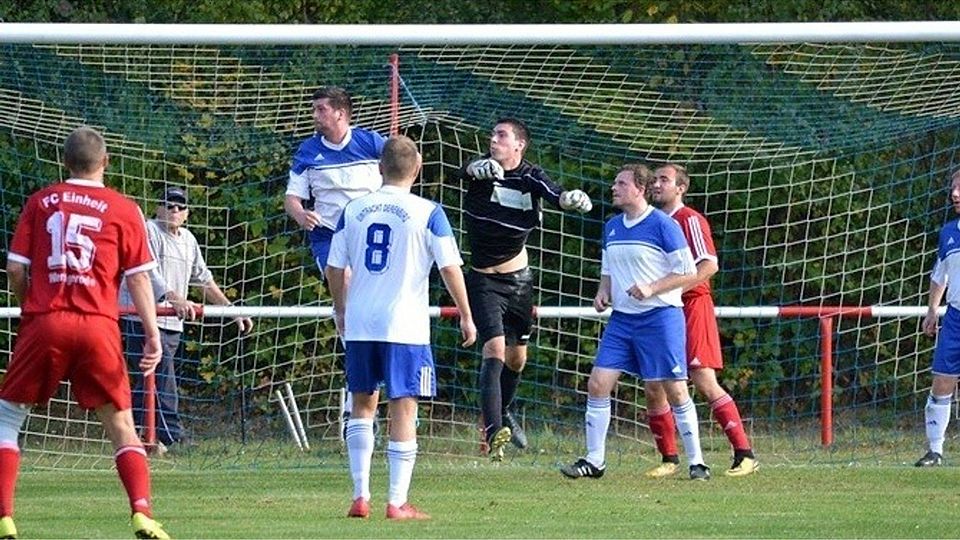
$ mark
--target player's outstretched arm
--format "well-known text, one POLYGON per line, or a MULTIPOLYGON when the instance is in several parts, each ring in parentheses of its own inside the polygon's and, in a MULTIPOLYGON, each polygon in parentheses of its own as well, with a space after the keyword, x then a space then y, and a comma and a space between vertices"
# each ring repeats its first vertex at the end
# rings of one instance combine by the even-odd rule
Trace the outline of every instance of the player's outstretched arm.
POLYGON ((28 283, 28 266, 22 263, 11 261, 7 261, 6 270, 10 287, 20 305, 24 304, 28 283))
POLYGON ((160 338, 156 315, 156 305, 151 282, 147 272, 138 272, 126 276, 126 284, 137 312, 141 320, 144 333, 144 351, 139 366, 145 375, 152 373, 160 361, 161 353, 161 347, 160 338))
POLYGON ((440 269, 441 276, 447 289, 451 296, 460 314, 460 321, 461 333, 464 340, 461 345, 465 347, 472 345, 476 341, 477 333, 475 325, 472 318, 472 313, 470 309, 463 274, 461 268, 455 265, 450 265, 440 269))

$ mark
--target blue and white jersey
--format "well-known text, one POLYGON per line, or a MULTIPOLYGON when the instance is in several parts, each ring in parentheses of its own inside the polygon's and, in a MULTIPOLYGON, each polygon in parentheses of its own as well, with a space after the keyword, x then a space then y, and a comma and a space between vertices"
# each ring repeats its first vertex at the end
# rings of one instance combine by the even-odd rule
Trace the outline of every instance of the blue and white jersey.
POLYGON ((330 143, 318 133, 303 142, 293 157, 286 194, 296 196, 303 200, 314 199, 314 210, 320 217, 322 226, 331 229, 335 228, 343 208, 349 201, 377 190, 383 184, 378 166, 385 142, 384 138, 377 133, 353 126, 340 144, 330 143))
POLYGON ((937 258, 931 276, 931 280, 939 285, 947 286, 946 300, 948 304, 960 310, 960 220, 953 220, 944 225, 939 236, 937 258))
POLYGON ((696 266, 680 226, 665 213, 649 206, 646 211, 634 220, 628 220, 624 214, 620 214, 607 221, 604 228, 601 274, 610 276, 612 303, 613 310, 624 313, 639 314, 654 308, 670 306, 682 307, 680 287, 641 301, 628 295, 627 290, 636 283, 648 284, 663 278, 670 274, 696 274, 696 266))
POLYGON ((377 341, 402 344, 430 344, 430 331, 428 286, 431 267, 435 262, 438 268, 463 264, 451 226, 441 206, 398 187, 386 185, 376 192, 351 201, 344 210, 332 241, 328 265, 337 268, 351 268, 352 272, 345 303, 345 341, 377 341))

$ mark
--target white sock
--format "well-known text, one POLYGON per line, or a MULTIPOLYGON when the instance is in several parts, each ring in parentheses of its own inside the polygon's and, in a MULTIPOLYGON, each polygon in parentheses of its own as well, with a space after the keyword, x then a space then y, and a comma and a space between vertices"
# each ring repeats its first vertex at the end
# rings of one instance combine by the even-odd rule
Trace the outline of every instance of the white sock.
POLYGON ((389 441, 387 449, 387 453, 389 468, 389 479, 388 500, 389 504, 399 507, 407 502, 409 489, 416 458, 418 445, 415 439, 411 441, 389 441))
POLYGON ((373 419, 356 419, 352 418, 347 422, 346 443, 348 452, 351 475, 354 485, 354 499, 361 497, 370 500, 369 482, 372 456, 374 448, 373 419))
POLYGON ((346 391, 346 397, 344 402, 343 411, 348 417, 352 414, 353 400, 352 392, 346 391))
POLYGON ((685 453, 688 459, 688 465, 700 465, 704 464, 700 445, 698 419, 696 409, 693 400, 689 398, 682 404, 671 407, 677 428, 682 440, 685 453))
POLYGON ((596 467, 603 467, 605 463, 605 443, 611 415, 611 403, 610 398, 598 398, 588 397, 585 418, 585 425, 587 454, 584 458, 596 467))
POLYGON ((930 393, 925 408, 925 429, 930 451, 942 454, 945 434, 949 423, 952 395, 940 396, 935 396, 930 393))

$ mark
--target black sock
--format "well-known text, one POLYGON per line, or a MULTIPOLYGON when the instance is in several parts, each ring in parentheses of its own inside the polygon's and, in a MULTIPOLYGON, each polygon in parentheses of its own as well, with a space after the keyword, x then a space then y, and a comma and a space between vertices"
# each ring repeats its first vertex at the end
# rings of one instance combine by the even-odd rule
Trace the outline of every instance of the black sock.
POLYGON ((480 388, 481 410, 485 426, 485 435, 488 441, 502 426, 501 375, 504 365, 503 361, 497 358, 483 358, 481 366, 479 384, 480 388))
POLYGON ((500 375, 500 382, 502 398, 502 413, 505 414, 512 403, 515 397, 522 372, 514 371, 505 365, 500 375))

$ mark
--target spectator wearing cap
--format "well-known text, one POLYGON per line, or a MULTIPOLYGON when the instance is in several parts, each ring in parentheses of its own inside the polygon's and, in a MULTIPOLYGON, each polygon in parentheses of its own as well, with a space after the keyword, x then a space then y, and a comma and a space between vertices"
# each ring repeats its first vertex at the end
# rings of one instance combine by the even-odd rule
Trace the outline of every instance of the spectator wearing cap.
MULTIPOLYGON (((231 305, 230 301, 219 287, 206 264, 196 238, 184 225, 189 215, 188 197, 184 189, 172 187, 166 189, 156 209, 154 218, 146 221, 148 245, 158 265, 151 278, 155 296, 163 307, 172 307, 177 315, 157 317, 161 334, 162 356, 156 371, 156 435, 160 452, 181 441, 183 436, 183 426, 179 411, 179 396, 175 365, 183 359, 178 353, 185 320, 195 320, 197 305, 187 299, 190 286, 201 288, 204 302, 216 305, 231 305)), ((124 337, 125 351, 129 369, 134 378, 133 407, 134 420, 138 426, 144 426, 144 390, 143 377, 138 367, 142 350, 143 330, 139 319, 131 314, 121 318, 121 331, 124 337)), ((250 318, 239 317, 234 320, 242 332, 249 333, 254 325, 250 318)), ((120 305, 131 305, 132 301, 126 288, 122 286, 120 294, 120 305)))

